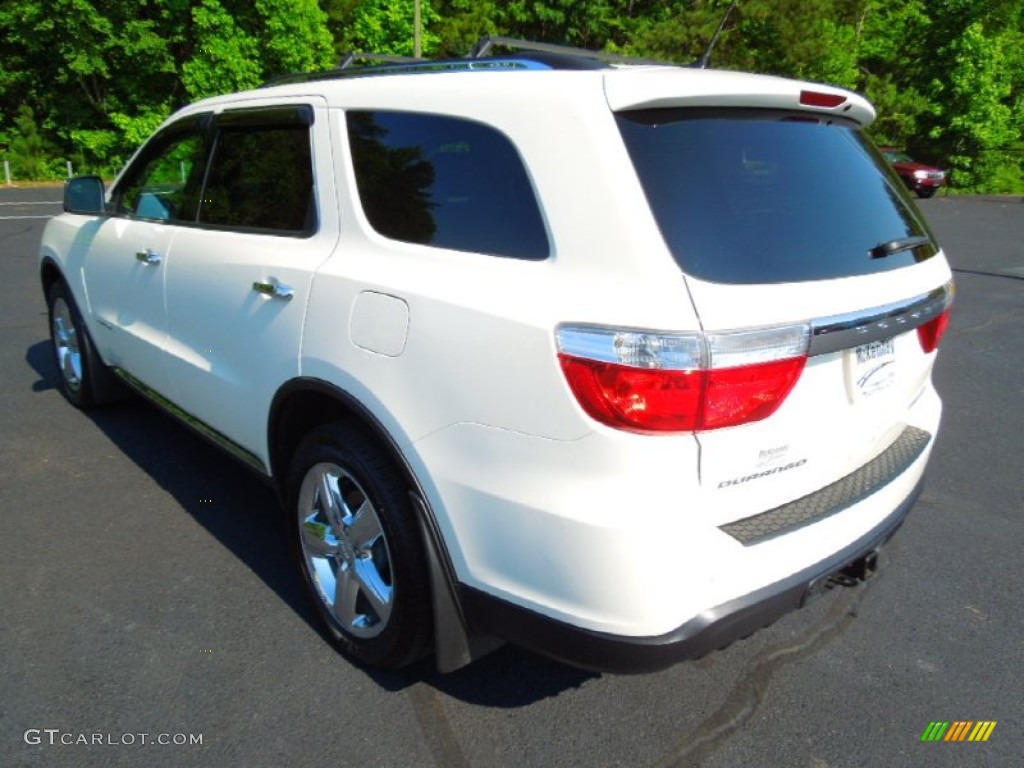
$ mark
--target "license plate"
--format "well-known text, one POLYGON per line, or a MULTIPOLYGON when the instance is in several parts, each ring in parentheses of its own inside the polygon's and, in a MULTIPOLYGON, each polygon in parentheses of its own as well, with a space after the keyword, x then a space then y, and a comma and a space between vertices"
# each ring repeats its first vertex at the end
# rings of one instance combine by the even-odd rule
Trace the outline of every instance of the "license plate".
POLYGON ((853 390, 855 397, 870 397, 892 386, 896 376, 895 359, 895 346, 893 338, 861 345, 852 350, 851 361, 853 390))

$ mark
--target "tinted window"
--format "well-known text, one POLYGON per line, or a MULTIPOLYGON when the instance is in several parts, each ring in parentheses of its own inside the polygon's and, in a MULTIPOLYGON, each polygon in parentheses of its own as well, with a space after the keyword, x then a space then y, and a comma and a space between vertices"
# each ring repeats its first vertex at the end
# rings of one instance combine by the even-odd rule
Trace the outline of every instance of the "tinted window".
POLYGON ((129 170, 113 195, 114 207, 117 213, 141 218, 165 221, 195 221, 205 155, 205 140, 196 123, 194 130, 177 128, 158 134, 129 170))
POLYGON ((710 281, 730 283, 768 283, 827 279, 892 270, 935 255, 931 244, 874 259, 870 254, 879 244, 930 233, 879 155, 854 127, 788 114, 731 110, 648 110, 618 115, 619 126, 649 202, 668 245, 680 266, 688 273, 710 281))
POLYGON ((366 217, 377 232, 394 239, 452 249, 527 259, 545 259, 549 254, 549 244, 534 192, 516 149, 503 134, 483 124, 457 118, 411 113, 379 112, 349 112, 347 119, 358 190, 366 217))
POLYGON ((305 125, 288 126, 232 127, 221 128, 218 132, 199 215, 200 224, 246 229, 293 233, 311 232, 315 226, 313 184, 309 132, 305 125))

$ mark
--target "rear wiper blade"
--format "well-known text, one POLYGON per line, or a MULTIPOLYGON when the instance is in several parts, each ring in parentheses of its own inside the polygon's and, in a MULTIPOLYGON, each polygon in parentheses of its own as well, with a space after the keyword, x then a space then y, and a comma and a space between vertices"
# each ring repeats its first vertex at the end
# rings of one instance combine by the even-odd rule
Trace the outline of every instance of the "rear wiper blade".
POLYGON ((912 237, 902 238, 896 239, 881 243, 870 249, 869 254, 871 258, 884 258, 899 252, 910 250, 925 245, 935 245, 928 236, 914 236, 912 237))

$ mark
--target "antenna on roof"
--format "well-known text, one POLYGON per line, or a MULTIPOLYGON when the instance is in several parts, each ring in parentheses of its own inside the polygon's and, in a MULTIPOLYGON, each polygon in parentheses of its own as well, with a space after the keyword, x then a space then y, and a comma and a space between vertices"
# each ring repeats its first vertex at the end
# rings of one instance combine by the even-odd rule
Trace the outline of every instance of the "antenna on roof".
POLYGON ((692 65, 696 68, 705 69, 709 66, 712 51, 723 31, 725 25, 729 17, 737 4, 738 0, 733 0, 727 9, 720 22, 716 31, 710 41, 707 48, 700 58, 692 65))

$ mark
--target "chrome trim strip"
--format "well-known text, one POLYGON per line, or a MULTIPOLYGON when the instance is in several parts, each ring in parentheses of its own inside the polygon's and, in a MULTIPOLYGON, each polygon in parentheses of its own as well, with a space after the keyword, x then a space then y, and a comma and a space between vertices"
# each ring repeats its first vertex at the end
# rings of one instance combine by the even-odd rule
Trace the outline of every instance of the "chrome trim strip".
POLYGON ((250 452, 204 422, 181 408, 158 392, 122 369, 114 367, 113 372, 133 389, 193 430, 228 452, 231 456, 264 475, 269 476, 267 469, 262 461, 254 454, 250 452))
POLYGON ((908 300, 860 311, 813 320, 809 354, 813 356, 834 352, 893 337, 921 326, 938 316, 950 306, 954 294, 953 283, 949 282, 939 288, 908 300))

